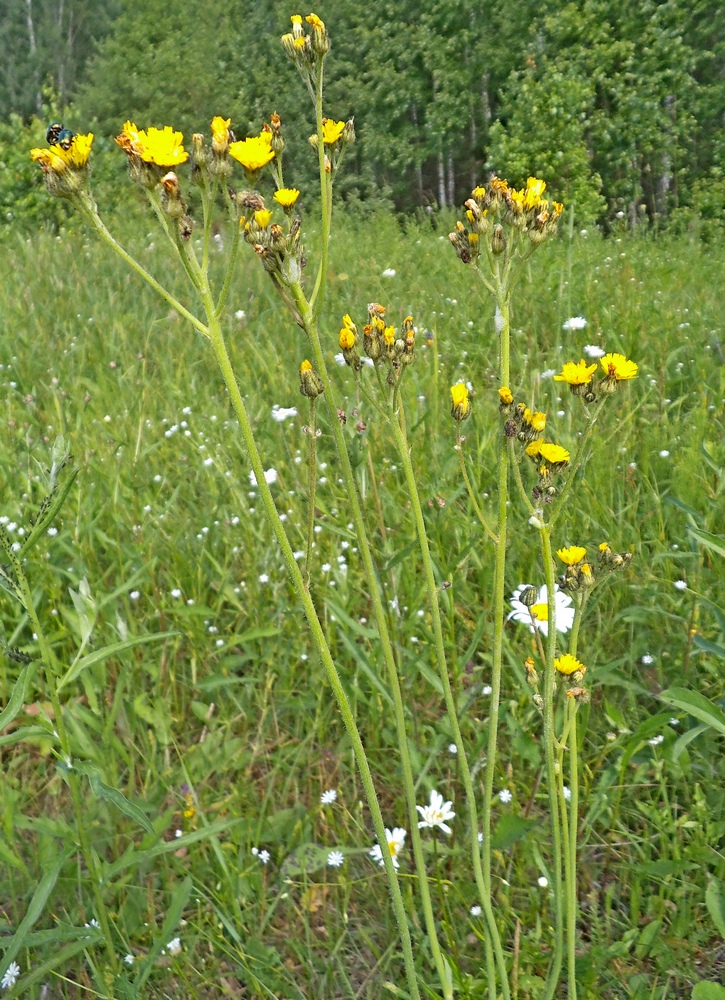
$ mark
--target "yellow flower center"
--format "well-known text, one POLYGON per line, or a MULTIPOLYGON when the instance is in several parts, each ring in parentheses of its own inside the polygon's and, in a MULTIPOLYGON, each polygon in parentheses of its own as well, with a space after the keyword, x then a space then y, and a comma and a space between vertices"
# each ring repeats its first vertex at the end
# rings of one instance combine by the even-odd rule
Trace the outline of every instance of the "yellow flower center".
POLYGON ((548 622, 548 603, 539 603, 531 606, 529 610, 536 620, 540 622, 548 622))

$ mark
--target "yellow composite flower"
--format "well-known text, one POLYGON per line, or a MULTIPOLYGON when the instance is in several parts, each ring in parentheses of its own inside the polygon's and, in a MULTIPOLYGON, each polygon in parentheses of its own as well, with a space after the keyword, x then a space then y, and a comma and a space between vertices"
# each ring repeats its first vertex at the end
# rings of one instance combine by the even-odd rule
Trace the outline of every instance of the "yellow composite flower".
POLYGON ((261 209, 254 212, 254 217, 255 221, 260 228, 265 230, 268 226, 272 218, 272 212, 266 209, 261 209))
POLYGON ((325 28, 324 22, 314 13, 310 13, 305 19, 312 27, 324 32, 325 28))
POLYGON ((222 143, 228 141, 230 131, 231 119, 225 119, 220 116, 216 116, 211 120, 212 140, 222 143))
POLYGON ((530 426, 536 432, 541 433, 545 429, 546 423, 546 414, 539 411, 530 411, 527 407, 524 412, 524 422, 530 426))
POLYGON ((133 122, 127 121, 121 134, 116 138, 116 142, 128 153, 137 156, 145 162, 168 168, 175 167, 185 162, 188 158, 188 153, 183 147, 183 134, 166 125, 162 130, 152 127, 146 130, 138 130, 133 122))
POLYGON ((527 209, 535 208, 542 204, 542 196, 546 186, 545 181, 530 176, 527 181, 527 185, 524 194, 524 207, 527 209))
POLYGON ((234 158, 247 170, 254 173, 260 170, 274 158, 275 154, 271 147, 272 133, 263 131, 259 136, 231 143, 229 147, 229 153, 234 158))
POLYGON ((601 365, 607 377, 614 381, 629 380, 638 376, 638 365, 621 354, 615 353, 609 353, 600 359, 601 365))
POLYGON ((38 163, 44 172, 57 174, 61 173, 67 169, 67 162, 54 152, 55 147, 51 148, 34 148, 30 150, 30 155, 34 162, 38 163))
POLYGON ((464 420, 469 416, 471 408, 471 403, 469 397, 469 391, 467 387, 464 383, 457 383, 451 387, 450 391, 452 400, 452 416, 457 420, 464 420))
POLYGON ((597 368, 597 364, 588 365, 584 359, 578 363, 568 362, 563 365, 561 374, 554 376, 554 380, 567 382, 570 386, 587 385, 591 383, 593 374, 597 368))
POLYGON ((569 546, 571 547, 561 549, 557 551, 557 555, 562 562, 569 566, 574 566, 581 562, 586 557, 586 548, 579 546, 569 546))
POLYGON ((498 391, 499 397, 501 403, 508 406, 513 403, 513 395, 509 387, 501 387, 498 391))
POLYGON ((539 451, 539 456, 551 465, 558 465, 568 463, 570 459, 570 453, 564 448, 555 444, 546 442, 541 444, 539 451))
POLYGON ((276 191, 274 195, 274 199, 283 209, 291 208, 295 205, 300 193, 298 189, 281 188, 276 191))
POLYGON ((305 359, 301 364, 299 369, 301 374, 308 371, 312 371, 312 365, 309 360, 305 359))
POLYGON ((324 118, 323 121, 323 142, 327 145, 333 145, 340 139, 345 127, 345 121, 340 121, 336 122, 331 119, 324 118))
POLYGON ((351 350, 355 347, 355 335, 352 329, 346 326, 343 326, 340 331, 339 336, 339 345, 342 351, 351 350))
POLYGON ((88 162, 94 138, 94 133, 73 135, 69 147, 65 148, 59 144, 52 144, 49 149, 36 148, 30 151, 32 159, 40 164, 43 169, 55 173, 60 173, 68 167, 78 170, 83 169, 88 162))
POLYGON ((384 328, 384 337, 385 341, 388 346, 393 346, 395 339, 395 327, 396 326, 392 325, 384 328))
POLYGON ((544 442, 537 438, 528 445, 525 450, 526 455, 534 459, 538 459, 540 456, 541 448, 544 442))
POLYGON ((558 672, 567 676, 579 672, 583 675, 586 671, 586 666, 573 656, 567 653, 554 660, 555 667, 558 672))

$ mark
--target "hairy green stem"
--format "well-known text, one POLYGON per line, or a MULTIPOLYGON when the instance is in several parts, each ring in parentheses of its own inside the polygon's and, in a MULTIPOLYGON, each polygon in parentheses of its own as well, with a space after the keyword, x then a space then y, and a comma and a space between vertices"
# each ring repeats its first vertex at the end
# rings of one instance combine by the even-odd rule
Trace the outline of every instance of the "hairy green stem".
MULTIPOLYGON (((468 807, 474 875, 485 916, 500 978, 504 999, 508 1000, 509 994, 506 964, 500 937, 493 910, 490 885, 490 876, 487 884, 478 843, 478 817, 475 793, 458 719, 458 711, 449 678, 438 596, 438 590, 414 471, 405 426, 404 409, 399 404, 397 410, 392 413, 391 425, 400 460, 403 465, 416 528, 433 623, 436 659, 447 711, 453 735, 468 807)), ((489 968, 489 980, 495 981, 494 969, 489 968)), ((484 854, 487 839, 484 834, 484 854)))
MULTIPOLYGON (((321 344, 318 327, 311 308, 299 284, 294 284, 290 289, 308 337, 314 360, 313 364, 324 385, 324 393, 339 459, 347 497, 368 584, 369 593, 387 672, 389 686, 393 697, 396 731, 403 775, 403 782, 411 831, 411 838, 422 903, 430 945, 437 971, 443 985, 450 977, 440 949, 430 898, 430 891, 417 824, 418 816, 416 808, 415 787, 410 759, 404 706, 393 648, 380 590, 380 583, 373 560, 354 473, 351 464, 344 432, 337 414, 337 407, 321 344)), ((444 987, 444 993, 447 999, 452 994, 444 987)))
POLYGON ((309 441, 308 461, 309 465, 308 508, 308 523, 305 568, 305 582, 308 589, 310 580, 311 555, 314 536, 315 514, 316 468, 316 423, 315 398, 310 396, 310 420, 307 430, 309 441))
POLYGON ((560 819, 555 750, 556 740, 554 728, 554 718, 556 630, 555 579, 549 525, 541 525, 540 537, 547 593, 548 616, 545 672, 544 676, 543 721, 547 779, 552 829, 554 917, 554 952, 542 1000, 551 1000, 555 996, 563 959, 562 854, 560 819))

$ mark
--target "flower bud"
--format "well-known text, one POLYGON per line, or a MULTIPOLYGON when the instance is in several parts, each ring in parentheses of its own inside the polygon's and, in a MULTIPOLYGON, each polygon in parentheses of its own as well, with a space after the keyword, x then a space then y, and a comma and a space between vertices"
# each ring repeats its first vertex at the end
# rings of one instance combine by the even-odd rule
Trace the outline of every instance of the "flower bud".
POLYGON ((538 591, 536 587, 532 586, 526 586, 519 596, 519 600, 527 607, 531 607, 537 603, 538 599, 538 591))
POLYGON ((300 380, 300 390, 301 394, 311 399, 314 399, 324 392, 324 387, 320 378, 314 370, 308 359, 302 362, 299 370, 300 380))
POLYGON ((460 422, 470 417, 471 405, 468 388, 464 383, 458 383, 450 388, 452 403, 451 414, 455 420, 460 422))
POLYGON ((501 224, 496 224, 493 229, 491 240, 491 249, 494 254, 498 255, 504 252, 506 248, 506 242, 503 227, 501 224))

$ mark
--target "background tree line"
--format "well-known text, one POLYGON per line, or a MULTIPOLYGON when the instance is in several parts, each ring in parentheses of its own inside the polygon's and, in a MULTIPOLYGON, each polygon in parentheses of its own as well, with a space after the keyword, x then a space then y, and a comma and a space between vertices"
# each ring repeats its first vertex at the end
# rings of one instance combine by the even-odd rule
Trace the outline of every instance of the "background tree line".
MULTIPOLYGON (((320 0, 315 9, 327 22, 334 42, 327 91, 329 113, 336 118, 355 116, 359 140, 352 149, 345 180, 347 197, 370 203, 391 202, 400 210, 458 204, 491 169, 519 183, 531 172, 544 177, 555 195, 575 207, 578 224, 664 223, 699 216, 717 228, 725 211, 725 7, 720 0, 576 0, 383 0, 372 6, 345 0, 320 0)), ((102 0, 5 0, 0 25, 4 56, 0 86, 0 196, 17 212, 32 202, 37 177, 19 162, 28 144, 18 142, 18 131, 40 135, 47 116, 62 113, 73 128, 96 131, 101 155, 128 116, 141 125, 172 123, 186 132, 207 129, 212 114, 230 116, 239 135, 256 130, 277 109, 290 136, 290 180, 303 185, 315 167, 304 143, 312 128, 307 97, 278 43, 297 7, 256 0, 209 0, 170 5, 164 0, 102 0)), ((115 177, 114 167, 99 165, 100 176, 115 177)))

